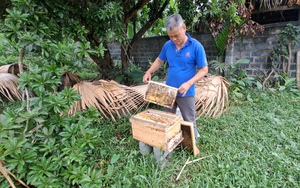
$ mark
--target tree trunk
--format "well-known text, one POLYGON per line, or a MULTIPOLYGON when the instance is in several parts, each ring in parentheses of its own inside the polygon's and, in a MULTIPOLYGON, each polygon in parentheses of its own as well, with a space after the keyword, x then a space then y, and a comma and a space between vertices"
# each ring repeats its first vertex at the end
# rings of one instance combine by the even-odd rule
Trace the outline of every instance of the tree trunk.
POLYGON ((287 66, 287 75, 290 77, 291 76, 290 71, 291 64, 292 62, 292 57, 293 59, 292 55, 293 51, 292 53, 292 42, 289 42, 288 45, 288 52, 289 56, 287 66))
MULTIPOLYGON (((133 48, 136 43, 155 22, 157 19, 161 18, 166 7, 169 3, 169 0, 166 0, 163 5, 159 8, 160 7, 157 7, 157 9, 154 10, 154 8, 149 19, 137 33, 135 33, 132 39, 133 40, 130 40, 129 44, 126 44, 126 42, 123 43, 121 47, 121 54, 122 66, 123 70, 126 70, 128 68, 130 60, 132 53, 133 48)), ((124 22, 127 23, 128 23, 133 16, 133 13, 136 11, 129 11, 130 14, 127 15, 126 13, 124 16, 124 22)), ((146 4, 147 1, 146 0, 142 3, 145 4, 146 4)), ((141 6, 141 5, 142 4, 138 5, 141 6)))
POLYGON ((109 49, 107 44, 105 42, 103 45, 106 49, 104 55, 104 57, 94 56, 96 55, 90 55, 91 59, 98 65, 99 69, 98 71, 99 71, 101 79, 115 79, 109 74, 113 67, 113 63, 109 49))
POLYGON ((120 47, 121 47, 121 54, 122 68, 123 70, 127 70, 129 66, 130 62, 130 58, 131 54, 128 54, 128 50, 126 50, 126 46, 128 46, 127 49, 131 49, 131 47, 124 42, 123 41, 120 47))

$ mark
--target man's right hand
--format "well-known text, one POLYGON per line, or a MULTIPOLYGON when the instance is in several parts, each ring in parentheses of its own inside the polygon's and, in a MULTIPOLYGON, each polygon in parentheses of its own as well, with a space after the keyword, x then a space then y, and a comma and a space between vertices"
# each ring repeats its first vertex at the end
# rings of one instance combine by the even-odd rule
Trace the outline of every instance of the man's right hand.
POLYGON ((148 72, 148 71, 144 74, 143 79, 144 84, 145 83, 149 83, 147 82, 151 81, 151 73, 148 72))
POLYGON ((151 73, 153 73, 161 67, 163 63, 163 61, 158 58, 156 58, 156 60, 152 63, 151 67, 147 70, 143 77, 143 82, 145 83, 149 83, 147 82, 151 81, 151 73))

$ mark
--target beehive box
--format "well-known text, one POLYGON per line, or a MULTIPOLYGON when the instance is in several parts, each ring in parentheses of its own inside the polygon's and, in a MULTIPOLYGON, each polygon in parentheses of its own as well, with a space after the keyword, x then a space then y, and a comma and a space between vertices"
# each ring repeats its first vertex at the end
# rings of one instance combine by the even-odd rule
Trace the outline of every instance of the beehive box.
POLYGON ((137 140, 145 143, 154 147, 159 148, 165 151, 172 151, 183 139, 182 135, 180 122, 182 121, 179 115, 158 110, 148 109, 131 117, 130 120, 132 126, 132 130, 133 138, 137 140))
POLYGON ((149 81, 147 89, 144 96, 144 100, 152 103, 157 104, 164 107, 171 108, 173 107, 178 91, 178 89, 174 87, 169 86, 165 84, 151 81, 149 81))

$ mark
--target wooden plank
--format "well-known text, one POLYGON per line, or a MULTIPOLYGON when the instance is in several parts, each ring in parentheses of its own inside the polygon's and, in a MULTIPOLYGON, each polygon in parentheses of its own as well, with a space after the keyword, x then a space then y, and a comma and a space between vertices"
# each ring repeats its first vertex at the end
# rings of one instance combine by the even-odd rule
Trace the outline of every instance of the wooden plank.
POLYGON ((133 138, 137 140, 145 143, 158 148, 165 148, 165 144, 167 143, 167 139, 164 131, 158 129, 154 129, 154 127, 140 125, 140 122, 135 120, 131 120, 132 126, 132 130, 133 138))
POLYGON ((187 148, 188 151, 193 151, 194 156, 197 156, 200 152, 201 151, 197 148, 194 133, 194 129, 193 124, 192 122, 182 121, 181 124, 181 129, 183 138, 182 145, 187 148))

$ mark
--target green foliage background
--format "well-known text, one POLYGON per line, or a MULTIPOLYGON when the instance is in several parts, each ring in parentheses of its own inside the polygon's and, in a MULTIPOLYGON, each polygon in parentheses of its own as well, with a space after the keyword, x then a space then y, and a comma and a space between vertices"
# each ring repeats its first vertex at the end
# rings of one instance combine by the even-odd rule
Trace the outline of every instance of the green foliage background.
MULTIPOLYGON (((144 157, 139 154, 137 141, 132 138, 129 117, 124 117, 116 123, 102 119, 97 110, 92 108, 78 113, 74 116, 67 116, 68 109, 76 101, 80 100, 80 96, 74 90, 65 88, 61 93, 57 91, 63 71, 80 72, 94 68, 89 61, 90 54, 103 55, 105 48, 100 45, 96 48, 83 37, 77 40, 69 40, 67 33, 81 37, 89 32, 81 26, 77 20, 68 20, 75 25, 72 32, 58 29, 51 17, 45 17, 42 7, 36 1, 14 0, 14 8, 8 10, 9 14, 1 26, 1 32, 6 33, 5 38, 1 35, 0 50, 1 65, 11 61, 16 63, 21 52, 26 52, 23 61, 30 68, 20 76, 19 83, 21 89, 28 88, 35 96, 13 104, 6 101, 1 103, 0 126, 0 160, 5 162, 4 166, 17 177, 32 187, 188 187, 249 187, 253 186, 262 187, 296 187, 299 183, 299 121, 299 110, 297 104, 300 99, 297 92, 288 92, 284 89, 280 92, 272 92, 250 89, 253 85, 253 80, 246 79, 243 71, 234 66, 230 67, 232 72, 240 70, 239 74, 231 74, 236 88, 230 95, 232 101, 230 110, 218 119, 212 119, 202 118, 196 122, 202 135, 198 141, 201 153, 199 157, 210 156, 204 160, 189 166, 184 171, 179 181, 174 180, 188 157, 193 158, 191 153, 179 147, 174 151, 174 156, 169 167, 163 170, 154 163, 151 155, 144 157)), ((117 75, 121 72, 119 79, 127 82, 141 76, 141 70, 137 67, 133 66, 128 70, 112 73, 117 75)), ((4 177, 0 175, 0 187, 9 187, 8 183, 4 177)), ((109 30, 102 36, 110 38, 114 35, 114 31, 109 30)), ((64 7, 61 1, 57 5, 58 10, 71 7, 64 7)), ((108 16, 110 12, 106 12, 100 16, 108 16)), ((63 18, 63 14, 58 13, 56 16, 63 18)), ((105 27, 106 23, 102 23, 101 28, 105 27)), ((119 9, 114 9, 114 14, 119 9)), ((80 73, 87 77, 86 73, 80 73)))

